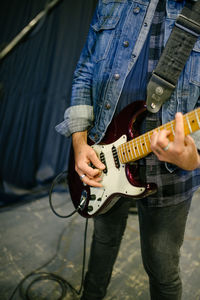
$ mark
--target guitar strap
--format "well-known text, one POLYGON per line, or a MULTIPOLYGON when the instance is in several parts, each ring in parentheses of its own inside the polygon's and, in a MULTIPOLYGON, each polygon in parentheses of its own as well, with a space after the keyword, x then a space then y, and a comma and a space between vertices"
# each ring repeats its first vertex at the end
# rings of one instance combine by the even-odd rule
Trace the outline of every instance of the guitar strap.
POLYGON ((147 87, 147 108, 150 112, 154 113, 158 112, 164 102, 169 99, 176 86, 180 74, 184 67, 186 62, 190 55, 195 43, 200 35, 200 0, 191 0, 186 2, 186 4, 177 18, 174 26, 162 54, 156 67, 152 75, 147 87))

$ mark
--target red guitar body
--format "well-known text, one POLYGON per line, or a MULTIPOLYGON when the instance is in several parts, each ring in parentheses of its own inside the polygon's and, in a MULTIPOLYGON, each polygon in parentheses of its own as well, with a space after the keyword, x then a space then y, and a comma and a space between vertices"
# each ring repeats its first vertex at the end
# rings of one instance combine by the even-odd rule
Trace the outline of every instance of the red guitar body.
MULTIPOLYGON (((82 200, 84 200, 84 205, 81 211, 79 210, 80 215, 87 218, 103 213, 109 210, 121 196, 132 197, 137 199, 146 197, 147 195, 155 193, 157 189, 155 184, 145 184, 140 181, 139 174, 139 167, 137 162, 121 165, 117 170, 113 170, 115 168, 113 163, 105 176, 105 187, 107 184, 107 177, 109 174, 109 170, 113 169, 110 175, 108 192, 106 187, 99 195, 99 188, 92 188, 89 186, 84 186, 75 170, 75 166, 73 154, 72 150, 69 162, 69 172, 68 179, 70 195, 75 208, 77 208, 82 200), (124 176, 120 175, 119 180, 119 184, 116 183, 115 172, 117 177, 120 171, 124 176), (110 186, 112 186, 112 179, 116 190, 110 191, 110 186), (126 184, 128 188, 123 189, 126 184), (120 180, 123 176, 124 180, 120 180), (122 184, 119 188, 117 187, 122 184), (132 193, 132 189, 134 189, 132 193)), ((105 155, 114 146, 116 141, 122 137, 127 137, 127 140, 131 140, 140 135, 140 130, 141 124, 147 113, 145 101, 136 101, 124 108, 118 116, 114 118, 108 128, 105 136, 98 147, 102 148, 98 151, 104 151, 105 145, 109 145, 105 155)), ((110 165, 112 159, 109 157, 108 165, 110 165)), ((117 149, 117 142, 116 147, 117 149)))

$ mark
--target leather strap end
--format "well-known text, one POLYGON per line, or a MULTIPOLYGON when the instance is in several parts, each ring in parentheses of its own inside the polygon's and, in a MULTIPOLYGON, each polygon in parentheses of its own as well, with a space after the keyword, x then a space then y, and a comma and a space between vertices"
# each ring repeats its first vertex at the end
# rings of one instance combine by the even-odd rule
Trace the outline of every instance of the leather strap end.
POLYGON ((167 100, 168 100, 172 93, 175 88, 175 85, 172 84, 160 77, 154 73, 153 74, 149 83, 147 87, 147 110, 153 113, 157 113, 160 109, 163 103, 167 100))

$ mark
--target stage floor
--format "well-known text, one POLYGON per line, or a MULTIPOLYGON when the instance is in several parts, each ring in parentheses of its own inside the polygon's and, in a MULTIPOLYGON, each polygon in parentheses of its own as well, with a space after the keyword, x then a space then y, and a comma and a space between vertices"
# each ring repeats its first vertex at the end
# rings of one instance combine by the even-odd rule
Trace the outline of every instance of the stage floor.
MULTIPOLYGON (((0 300, 20 300, 27 296, 31 299, 40 300, 54 300, 59 299, 61 293, 65 294, 65 281, 69 282, 77 291, 80 288, 82 265, 84 230, 86 220, 77 214, 68 219, 61 219, 54 215, 49 207, 48 196, 37 200, 14 204, 6 208, 1 208, 0 223, 0 300), (35 271, 42 272, 42 278, 32 276, 27 279, 21 287, 21 297, 20 294, 20 288, 16 289, 19 283, 29 274, 35 271), (58 275, 56 282, 54 277, 50 276, 50 273, 58 275), (49 274, 45 276, 44 272, 49 274)), ((148 280, 143 268, 140 252, 140 247, 138 221, 137 214, 130 214, 124 238, 118 258, 114 269, 111 283, 105 300, 149 300, 148 280)), ((183 300, 200 300, 200 190, 198 190, 194 197, 187 225, 184 243, 181 253, 181 267, 184 290, 183 295, 183 300)), ((59 213, 68 214, 73 208, 70 200, 68 194, 53 193, 53 201, 59 213)), ((86 265, 87 263, 92 232, 92 219, 89 219, 88 226, 87 249, 86 265)), ((67 293, 63 299, 79 299, 79 296, 68 289, 67 293)))

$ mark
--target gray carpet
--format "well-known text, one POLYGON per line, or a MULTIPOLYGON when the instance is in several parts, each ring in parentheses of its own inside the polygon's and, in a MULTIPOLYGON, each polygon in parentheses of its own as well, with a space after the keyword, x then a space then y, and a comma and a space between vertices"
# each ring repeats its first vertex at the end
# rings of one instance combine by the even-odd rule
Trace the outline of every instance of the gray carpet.
MULTIPOLYGON (((1 239, 0 256, 0 300, 9 300, 13 293, 12 300, 20 299, 53 300, 59 299, 62 293, 67 293, 63 299, 79 299, 79 296, 69 288, 65 289, 65 281, 69 282, 78 291, 80 287, 82 266, 83 246, 85 219, 81 217, 77 214, 69 219, 61 219, 54 215, 49 207, 48 196, 31 202, 21 203, 0 210, 0 235, 1 239), (39 272, 44 272, 56 274, 62 278, 61 282, 49 277, 42 277, 42 280, 33 282, 37 277, 34 276, 25 281, 21 289, 21 295, 19 289, 13 294, 16 287, 26 275, 36 270, 39 272)), ((113 272, 113 276, 105 300, 149 300, 148 284, 148 280, 143 268, 141 260, 138 221, 137 215, 129 215, 128 224, 125 235, 118 258, 113 272)), ((197 191, 193 200, 191 209, 188 221, 184 244, 182 250, 181 266, 184 290, 183 296, 183 300, 200 300, 200 210, 199 195, 200 191, 197 191)), ((65 194, 55 194, 53 196, 54 203, 59 213, 68 214, 73 208, 67 193, 65 194)), ((90 219, 88 225, 87 252, 87 260, 91 238, 92 230, 92 219, 90 219)))

